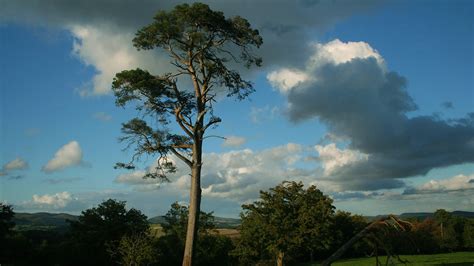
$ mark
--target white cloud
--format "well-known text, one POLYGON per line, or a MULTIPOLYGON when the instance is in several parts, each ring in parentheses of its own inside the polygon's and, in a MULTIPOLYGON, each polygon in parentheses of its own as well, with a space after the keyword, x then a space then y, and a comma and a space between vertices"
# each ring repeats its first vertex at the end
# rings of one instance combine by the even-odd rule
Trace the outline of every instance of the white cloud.
POLYGON ((93 114, 93 118, 101 121, 107 122, 111 120, 112 118, 112 116, 104 112, 98 112, 93 114))
MULTIPOLYGON (((202 182, 203 195, 208 198, 224 198, 241 203, 248 200, 257 198, 259 190, 265 190, 274 186, 284 180, 299 180, 314 181, 314 171, 296 168, 296 164, 302 160, 304 149, 301 145, 293 143, 288 144, 259 151, 254 151, 249 149, 237 150, 221 153, 209 153, 203 154, 202 182)), ((116 182, 130 184, 137 190, 144 191, 153 190, 160 187, 166 191, 175 193, 177 195, 187 195, 190 183, 189 168, 173 156, 171 157, 177 164, 177 172, 168 176, 172 183, 166 183, 158 184, 156 180, 151 180, 142 178, 145 173, 153 169, 153 165, 146 171, 139 170, 129 174, 120 175, 116 178, 116 182)))
POLYGON ((66 191, 58 193, 55 194, 33 195, 33 204, 46 205, 55 208, 63 208, 73 200, 73 199, 70 193, 66 191))
POLYGON ((248 149, 223 153, 215 153, 205 154, 204 159, 202 179, 203 194, 207 197, 214 197, 232 199, 239 202, 247 201, 258 197, 258 192, 274 186, 284 180, 307 180, 314 172, 296 168, 295 165, 302 157, 303 147, 298 144, 290 143, 288 144, 260 151, 255 151, 248 149))
POLYGON ((405 191, 405 194, 414 194, 433 193, 437 193, 453 191, 474 190, 474 174, 468 175, 461 174, 449 178, 436 180, 431 180, 419 186, 414 188, 410 188, 405 191))
POLYGON ((370 57, 374 57, 379 65, 384 68, 385 64, 383 59, 381 55, 366 42, 343 42, 338 39, 332 41, 324 44, 318 43, 313 44, 314 53, 310 59, 308 66, 314 68, 319 67, 327 63, 340 64, 346 63, 354 59, 365 59, 370 57))
POLYGON ((337 65, 349 62, 354 59, 365 59, 371 57, 375 58, 380 68, 385 69, 385 64, 381 55, 366 42, 343 42, 338 39, 332 41, 327 43, 315 43, 311 46, 313 54, 308 61, 305 68, 301 69, 297 69, 281 68, 271 72, 267 75, 267 79, 273 87, 279 90, 283 94, 288 94, 292 89, 296 88, 300 89, 305 88, 304 83, 315 83, 319 78, 313 73, 328 64, 332 64, 337 65))
POLYGON ((92 201, 84 197, 81 198, 67 191, 55 193, 49 194, 34 194, 31 200, 25 201, 13 205, 16 210, 27 212, 36 212, 40 211, 55 212, 62 212, 75 213, 77 214, 89 207, 93 204, 97 204, 98 201, 104 199, 104 196, 100 199, 96 198, 92 201))
POLYGON ((20 158, 17 158, 7 163, 3 166, 3 171, 21 170, 29 168, 28 167, 28 163, 24 160, 20 158))
POLYGON ((355 150, 345 149, 345 150, 337 148, 335 143, 332 143, 325 146, 317 145, 314 147, 319 154, 319 159, 321 162, 324 169, 325 175, 329 175, 341 167, 349 164, 356 163, 361 161, 365 161, 368 159, 368 155, 355 150))
POLYGON ((306 73, 302 71, 291 69, 285 68, 270 72, 267 76, 267 79, 273 87, 277 88, 281 93, 285 94, 289 92, 293 88, 301 84, 310 80, 310 76, 306 73))
POLYGON ((47 173, 57 171, 63 169, 67 167, 81 165, 82 161, 83 154, 78 142, 76 141, 71 141, 63 146, 57 151, 52 159, 44 166, 43 166, 42 170, 47 173))
POLYGON ((81 96, 102 95, 110 93, 111 89, 111 85, 116 73, 125 70, 140 67, 151 70, 156 69, 165 70, 163 62, 156 53, 150 56, 152 52, 148 51, 138 51, 133 47, 132 42, 134 34, 130 32, 121 32, 112 30, 106 27, 74 25, 70 29, 75 38, 73 48, 73 54, 79 58, 84 64, 92 66, 98 71, 92 81, 91 87, 82 88, 79 92, 81 96))
POLYGON ((224 141, 222 144, 223 147, 232 147, 234 148, 242 146, 246 141, 247 140, 243 137, 233 136, 226 136, 224 141))

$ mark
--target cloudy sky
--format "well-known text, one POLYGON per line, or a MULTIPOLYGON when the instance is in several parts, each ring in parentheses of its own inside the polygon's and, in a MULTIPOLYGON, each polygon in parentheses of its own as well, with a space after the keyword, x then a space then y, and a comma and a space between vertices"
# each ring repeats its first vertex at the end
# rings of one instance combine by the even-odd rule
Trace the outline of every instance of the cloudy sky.
MULTIPOLYGON (((203 172, 203 209, 221 216, 238 217, 241 204, 258 198, 258 192, 274 186, 284 180, 296 180, 315 185, 333 198, 337 208, 365 215, 426 211, 439 209, 474 211, 474 6, 472 1, 330 1, 318 0, 272 1, 231 0, 204 2, 229 16, 242 15, 261 33, 264 43, 259 52, 265 62, 262 68, 242 72, 254 85, 256 92, 247 100, 221 99, 214 109, 224 122, 209 134, 227 137, 206 139, 203 172)), ((124 150, 124 144, 119 142, 121 124, 137 115, 134 109, 116 107, 109 88, 116 72, 141 66, 156 74, 170 71, 169 58, 159 51, 136 51, 130 43, 136 30, 150 22, 156 10, 172 8, 176 1, 54 1, 0 1, 0 200, 14 205, 17 211, 31 212, 42 211, 78 213, 109 198, 122 200, 152 216, 165 213, 173 201, 187 202, 189 181, 188 170, 176 159, 178 170, 165 185, 142 177, 157 161, 153 156, 142 159, 134 171, 115 170, 114 163, 129 160, 133 150, 124 150)))

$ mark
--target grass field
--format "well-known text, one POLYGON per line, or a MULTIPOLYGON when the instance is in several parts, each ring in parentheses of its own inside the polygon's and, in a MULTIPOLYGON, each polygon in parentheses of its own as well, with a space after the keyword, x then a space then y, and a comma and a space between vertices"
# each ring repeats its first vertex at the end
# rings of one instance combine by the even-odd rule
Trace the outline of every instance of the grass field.
MULTIPOLYGON (((405 264, 401 263, 389 264, 387 265, 411 265, 415 266, 422 265, 433 265, 440 266, 444 265, 448 266, 474 266, 474 252, 458 252, 454 253, 449 253, 429 255, 413 255, 399 256, 404 260, 409 261, 405 264)), ((360 258, 358 259, 352 259, 337 261, 331 265, 338 266, 371 266, 375 265, 375 258, 360 258)), ((379 261, 385 266, 386 257, 382 256, 383 257, 379 257, 379 261)), ((313 264, 313 266, 320 265, 318 264, 313 264)))
MULTIPOLYGON (((236 229, 220 228, 213 230, 213 233, 226 236, 232 238, 238 238, 239 236, 239 231, 236 229)), ((159 224, 151 224, 150 227, 151 235, 155 237, 160 237, 164 235, 163 229, 161 225, 159 224)))

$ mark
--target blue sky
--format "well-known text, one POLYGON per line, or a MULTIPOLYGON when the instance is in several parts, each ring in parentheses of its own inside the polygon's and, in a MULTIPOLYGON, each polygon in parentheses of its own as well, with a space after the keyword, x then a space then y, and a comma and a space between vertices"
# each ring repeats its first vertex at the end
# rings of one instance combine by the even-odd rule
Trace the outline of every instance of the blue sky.
MULTIPOLYGON (((247 18, 261 32, 265 43, 259 51, 264 59, 264 68, 243 72, 254 84, 256 91, 248 100, 221 99, 214 108, 224 122, 209 134, 227 137, 227 141, 210 137, 205 144, 203 179, 203 209, 222 216, 237 217, 242 203, 257 199, 259 190, 266 190, 284 180, 300 180, 307 184, 314 184, 333 197, 337 208, 366 215, 435 210, 439 208, 474 211, 474 51, 474 7, 472 1, 407 1, 377 2, 365 1, 338 3, 329 1, 288 3, 284 1, 270 4, 264 1, 210 2, 211 8, 247 18)), ((107 8, 107 1, 97 1, 89 5, 69 1, 15 2, 1 1, 0 22, 1 86, 0 103, 0 200, 14 205, 17 211, 44 211, 77 213, 110 197, 122 200, 151 216, 164 213, 174 201, 186 202, 188 181, 187 169, 181 166, 169 184, 159 184, 152 180, 142 180, 141 176, 156 158, 143 158, 136 172, 113 169, 115 162, 128 160, 133 152, 123 150, 124 144, 119 142, 121 124, 136 116, 134 108, 117 108, 109 87, 115 72, 141 66, 156 74, 169 70, 167 58, 158 52, 137 52, 131 45, 131 39, 138 28, 150 22, 154 11, 173 7, 171 1, 154 2, 119 1, 115 8, 107 8)))

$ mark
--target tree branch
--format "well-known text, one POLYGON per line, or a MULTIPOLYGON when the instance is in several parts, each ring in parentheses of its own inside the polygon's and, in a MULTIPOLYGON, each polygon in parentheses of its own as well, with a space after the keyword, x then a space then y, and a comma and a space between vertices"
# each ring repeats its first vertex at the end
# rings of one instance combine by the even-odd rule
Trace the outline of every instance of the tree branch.
POLYGON ((174 154, 181 160, 185 163, 190 167, 192 167, 192 162, 187 158, 179 152, 173 147, 170 147, 170 149, 172 152, 174 154))

